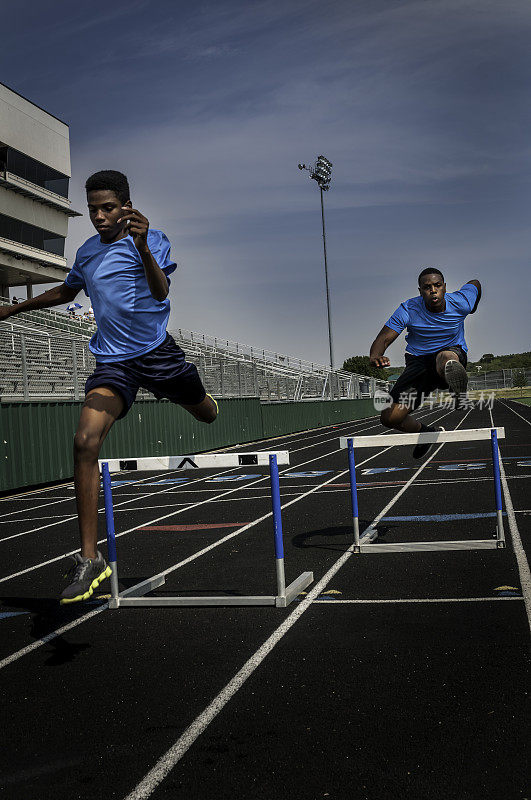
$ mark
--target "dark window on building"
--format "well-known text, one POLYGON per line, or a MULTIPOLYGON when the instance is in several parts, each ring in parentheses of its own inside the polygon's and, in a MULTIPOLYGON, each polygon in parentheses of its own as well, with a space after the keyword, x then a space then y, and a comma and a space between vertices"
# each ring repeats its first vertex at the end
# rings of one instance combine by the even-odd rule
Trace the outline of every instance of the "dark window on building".
POLYGON ((68 199, 69 178, 55 170, 29 157, 10 147, 0 147, 0 170, 2 162, 5 164, 4 169, 16 175, 68 199))
POLYGON ((31 246, 47 252, 63 256, 64 252, 65 239, 57 234, 1 214, 0 215, 0 237, 31 246))

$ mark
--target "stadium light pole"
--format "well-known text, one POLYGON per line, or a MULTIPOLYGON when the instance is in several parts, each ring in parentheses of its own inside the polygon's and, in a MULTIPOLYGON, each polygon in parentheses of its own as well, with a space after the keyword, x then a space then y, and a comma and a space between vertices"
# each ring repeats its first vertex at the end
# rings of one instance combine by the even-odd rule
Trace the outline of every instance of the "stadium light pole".
POLYGON ((332 163, 321 154, 316 160, 313 166, 309 167, 304 164, 298 164, 299 169, 308 171, 311 179, 315 180, 319 186, 320 192, 324 257, 326 294, 328 330, 330 368, 332 372, 334 368, 333 345, 329 290, 326 243, 323 193, 330 189, 332 163))

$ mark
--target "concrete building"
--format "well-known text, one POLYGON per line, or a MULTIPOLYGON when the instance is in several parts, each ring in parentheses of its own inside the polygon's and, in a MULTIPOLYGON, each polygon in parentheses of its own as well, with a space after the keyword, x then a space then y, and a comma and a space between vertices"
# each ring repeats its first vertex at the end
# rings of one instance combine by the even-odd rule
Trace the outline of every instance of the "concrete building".
POLYGON ((27 297, 33 296, 32 285, 62 282, 68 273, 64 251, 69 217, 81 215, 72 209, 68 196, 70 168, 69 126, 7 87, 0 83, 0 297, 9 298, 9 287, 26 287, 27 297))

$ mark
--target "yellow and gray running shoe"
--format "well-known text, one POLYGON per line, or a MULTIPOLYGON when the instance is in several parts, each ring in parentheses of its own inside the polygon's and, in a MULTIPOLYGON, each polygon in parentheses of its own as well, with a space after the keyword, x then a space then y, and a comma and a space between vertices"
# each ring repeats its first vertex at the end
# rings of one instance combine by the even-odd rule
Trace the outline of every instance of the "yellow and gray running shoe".
POLYGON ((96 558, 87 558, 83 557, 78 553, 72 557, 73 563, 65 577, 71 581, 67 587, 63 590, 60 596, 60 604, 67 604, 81 601, 89 599, 92 594, 94 589, 97 588, 102 581, 111 575, 112 570, 106 563, 101 553, 98 550, 96 558))

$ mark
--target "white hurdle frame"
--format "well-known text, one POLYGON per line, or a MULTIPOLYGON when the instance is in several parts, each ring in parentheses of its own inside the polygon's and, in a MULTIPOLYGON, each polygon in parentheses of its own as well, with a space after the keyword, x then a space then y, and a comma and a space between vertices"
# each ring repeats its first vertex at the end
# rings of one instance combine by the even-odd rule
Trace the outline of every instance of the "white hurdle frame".
POLYGON ((340 448, 348 450, 354 541, 354 553, 379 553, 490 549, 501 549, 505 547, 498 442, 498 438, 505 438, 505 429, 501 428, 482 428, 447 431, 425 432, 414 434, 394 434, 383 436, 340 436, 340 448), (376 528, 369 526, 360 539, 356 471, 354 448, 378 447, 384 443, 391 446, 424 443, 442 443, 484 440, 491 439, 496 511, 497 520, 496 531, 492 539, 397 543, 389 544, 375 543, 378 533, 376 528))
POLYGON ((111 569, 111 596, 108 608, 115 609, 120 607, 205 606, 265 606, 286 607, 313 581, 313 572, 305 572, 286 587, 285 582, 284 557, 278 464, 289 464, 289 451, 275 452, 211 454, 130 459, 99 460, 104 493, 109 565, 111 569), (119 587, 112 493, 111 472, 134 469, 145 470, 165 468, 177 469, 232 467, 269 464, 271 489, 277 584, 277 594, 268 596, 199 596, 145 597, 151 592, 164 584, 166 572, 171 572, 172 566, 167 570, 120 592, 119 587))

